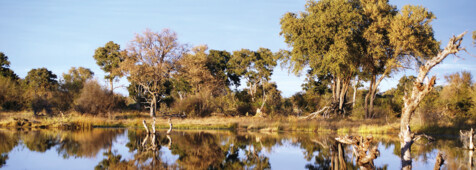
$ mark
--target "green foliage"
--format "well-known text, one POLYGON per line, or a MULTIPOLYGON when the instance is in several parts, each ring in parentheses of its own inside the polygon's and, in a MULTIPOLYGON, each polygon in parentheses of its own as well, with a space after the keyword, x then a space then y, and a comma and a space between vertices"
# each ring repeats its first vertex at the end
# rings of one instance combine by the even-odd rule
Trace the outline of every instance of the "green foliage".
MULTIPOLYGON (((233 72, 239 75, 244 77, 247 81, 247 86, 250 88, 249 93, 251 96, 253 103, 255 100, 258 86, 262 85, 266 85, 270 79, 274 68, 277 64, 274 54, 270 50, 266 48, 260 48, 256 51, 252 51, 247 49, 243 49, 239 51, 234 51, 232 58, 230 62, 232 64, 233 72)), ((264 98, 266 96, 260 95, 264 98)))
POLYGON ((78 67, 78 68, 73 67, 67 72, 69 73, 63 73, 63 79, 61 82, 61 89, 72 94, 74 96, 78 95, 80 91, 83 87, 85 82, 93 78, 94 74, 90 69, 82 67, 78 67))
POLYGON ((414 58, 420 64, 427 59, 436 55, 439 49, 439 42, 434 39, 433 29, 431 25, 431 21, 436 18, 434 15, 425 8, 421 6, 416 6, 406 5, 395 17, 394 21, 391 24, 390 40, 392 46, 394 46, 395 53, 403 57, 410 56, 414 58))
POLYGON ((444 86, 441 92, 440 101, 442 105, 445 109, 448 116, 453 117, 457 116, 462 117, 469 116, 469 111, 474 105, 473 100, 471 95, 472 91, 472 76, 470 72, 464 71, 460 73, 456 73, 449 75, 445 76, 446 81, 450 84, 444 86))
POLYGON ((232 68, 233 68, 231 61, 230 63, 231 57, 232 57, 230 53, 226 51, 213 50, 209 50, 209 55, 208 53, 207 59, 206 66, 212 75, 218 79, 225 80, 227 86, 229 86, 233 85, 237 87, 240 85, 240 76, 233 72, 232 68))
POLYGON ((12 79, 17 80, 19 79, 17 75, 10 69, 9 70, 10 62, 9 60, 8 62, 8 56, 7 56, 2 52, 0 52, 0 76, 7 77, 12 79))
POLYGON ((342 77, 357 70, 357 65, 354 63, 358 61, 359 47, 356 41, 359 28, 362 18, 359 13, 359 11, 355 5, 356 1, 332 0, 322 0, 317 2, 313 1, 308 1, 306 5, 306 11, 298 14, 292 13, 286 13, 281 20, 281 35, 285 37, 285 42, 292 47, 291 53, 286 60, 290 62, 292 70, 296 74, 308 66, 313 69, 313 74, 321 75, 325 75, 329 74, 342 77))
POLYGON ((114 70, 119 68, 120 63, 124 60, 122 55, 121 57, 120 46, 112 41, 107 42, 104 47, 100 47, 95 50, 94 58, 102 70, 110 74, 105 76, 105 80, 106 79, 110 80, 111 86, 113 80, 122 75, 118 72, 114 70))
POLYGON ((48 114, 52 114, 54 110, 55 105, 54 101, 55 94, 58 89, 58 83, 56 79, 58 77, 50 71, 45 68, 39 68, 37 69, 33 69, 29 71, 23 82, 23 84, 27 90, 24 95, 28 102, 27 102, 30 106, 34 113, 36 115, 43 111, 48 114))
POLYGON ((20 84, 16 81, 6 77, 0 76, 0 110, 18 110, 22 109, 24 103, 23 92, 24 91, 21 87, 20 84))
POLYGON ((24 83, 29 87, 36 91, 41 90, 39 91, 52 90, 57 89, 58 83, 56 79, 58 77, 53 73, 45 68, 37 68, 39 69, 34 69, 30 70, 24 80, 24 83))

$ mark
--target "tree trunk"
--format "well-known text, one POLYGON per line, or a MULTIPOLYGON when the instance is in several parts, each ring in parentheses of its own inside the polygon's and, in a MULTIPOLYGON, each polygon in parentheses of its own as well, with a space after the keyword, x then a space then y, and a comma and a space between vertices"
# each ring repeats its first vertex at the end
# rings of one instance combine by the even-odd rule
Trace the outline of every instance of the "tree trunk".
POLYGON ((113 93, 114 88, 113 87, 113 79, 109 79, 109 81, 111 89, 111 93, 113 93))
POLYGON ((357 76, 356 79, 354 83, 353 90, 354 90, 353 94, 352 107, 353 109, 355 106, 356 96, 357 90, 357 86, 359 83, 360 80, 357 76))
POLYGON ((152 100, 150 102, 150 115, 151 117, 155 117, 156 115, 156 110, 157 100, 155 95, 152 95, 152 100))
POLYGON ((374 116, 373 108, 374 104, 375 97, 376 93, 376 86, 375 81, 372 86, 372 90, 370 92, 370 97, 368 114, 369 118, 373 118, 374 116))

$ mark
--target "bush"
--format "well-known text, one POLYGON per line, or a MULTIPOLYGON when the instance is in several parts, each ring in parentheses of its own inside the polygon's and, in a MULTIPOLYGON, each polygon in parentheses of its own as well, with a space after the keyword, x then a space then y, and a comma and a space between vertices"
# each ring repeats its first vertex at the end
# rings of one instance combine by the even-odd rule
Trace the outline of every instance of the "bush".
POLYGON ((210 94, 210 93, 205 92, 201 92, 194 95, 188 97, 182 100, 178 100, 174 105, 173 111, 179 114, 185 113, 187 116, 196 117, 202 117, 209 116, 216 110, 216 106, 214 105, 212 100, 214 100, 210 94))
POLYGON ((120 105, 125 105, 124 99, 118 96, 116 96, 108 90, 97 83, 96 79, 91 81, 87 81, 84 86, 78 99, 75 100, 75 110, 83 114, 99 115, 100 114, 110 113, 112 111, 120 105))
POLYGON ((17 81, 10 79, 12 78, 4 77, 0 75, 0 110, 18 110, 22 109, 23 101, 22 93, 23 93, 21 88, 17 81))

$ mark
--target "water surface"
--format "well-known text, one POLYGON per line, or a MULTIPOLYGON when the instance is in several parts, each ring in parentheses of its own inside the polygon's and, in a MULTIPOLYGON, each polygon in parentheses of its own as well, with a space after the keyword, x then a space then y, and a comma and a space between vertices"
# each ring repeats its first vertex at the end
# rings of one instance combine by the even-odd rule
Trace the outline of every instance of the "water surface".
MULTIPOLYGON (((102 129, 98 128, 90 130, 71 131, 65 130, 22 130, 0 129, 0 169, 7 169, 132 169, 162 169, 166 168, 179 169, 329 169, 335 152, 331 148, 336 142, 332 139, 338 135, 319 133, 269 133, 247 132, 213 131, 175 131, 167 136, 163 130, 156 135, 147 135, 143 130, 129 129, 102 129)), ((412 147, 413 169, 432 169, 438 150, 445 154, 446 162, 442 169, 467 169, 470 158, 469 151, 461 149, 461 143, 455 138, 448 137, 440 138, 430 144, 425 141, 416 142, 412 147)), ((400 169, 400 144, 396 135, 373 135, 375 141, 373 145, 377 146, 380 152, 380 156, 374 160, 375 167, 383 169, 400 169)), ((352 154, 351 146, 344 146, 346 169, 359 169, 352 154)))

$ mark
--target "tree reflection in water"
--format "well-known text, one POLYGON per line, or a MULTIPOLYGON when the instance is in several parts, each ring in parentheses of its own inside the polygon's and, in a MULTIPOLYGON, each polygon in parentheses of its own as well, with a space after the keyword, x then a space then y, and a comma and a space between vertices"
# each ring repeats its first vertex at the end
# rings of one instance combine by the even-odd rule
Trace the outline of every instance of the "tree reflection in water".
MULTIPOLYGON (((131 130, 119 129, 94 129, 81 131, 43 130, 0 130, 0 167, 6 165, 10 167, 9 160, 14 158, 10 153, 18 146, 26 150, 21 149, 16 152, 32 152, 43 153, 49 150, 56 151, 59 157, 65 159, 88 158, 95 158, 102 155, 104 159, 95 163, 97 169, 263 169, 278 168, 284 164, 271 157, 275 152, 275 148, 292 147, 303 152, 300 158, 284 156, 287 160, 303 160, 308 163, 302 164, 300 168, 313 169, 330 169, 338 164, 347 169, 358 169, 350 146, 344 145, 341 149, 343 159, 340 159, 339 150, 333 140, 336 136, 313 133, 295 133, 291 134, 213 131, 175 131, 168 135, 164 131, 160 131, 155 135, 146 135, 144 131, 138 130, 131 130), (123 143, 113 143, 120 134, 125 134, 123 143), (171 156, 177 159, 170 160, 171 156)), ((429 144, 425 141, 417 141, 413 144, 411 153, 414 164, 414 168, 424 165, 423 169, 432 168, 438 150, 445 155, 445 164, 442 168, 451 169, 470 169, 474 168, 472 161, 473 157, 470 151, 461 148, 461 143, 455 138, 441 138, 429 144)), ((399 168, 400 143, 396 135, 373 135, 383 156, 376 159, 376 169, 399 168), (393 158, 387 158, 390 154, 393 158)), ((95 159, 87 159, 91 161, 98 161, 95 159)))

